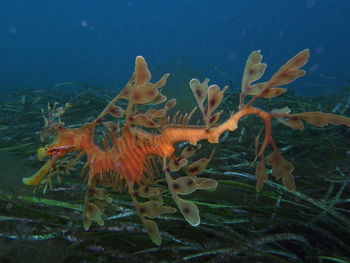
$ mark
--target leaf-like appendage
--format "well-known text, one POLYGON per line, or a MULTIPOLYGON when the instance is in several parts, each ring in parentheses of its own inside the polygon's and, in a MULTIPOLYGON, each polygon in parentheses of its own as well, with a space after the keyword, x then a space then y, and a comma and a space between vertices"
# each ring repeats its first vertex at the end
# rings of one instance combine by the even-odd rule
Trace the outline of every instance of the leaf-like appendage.
POLYGON ((151 74, 149 70, 146 62, 143 56, 137 56, 135 60, 135 76, 134 78, 136 87, 137 86, 142 86, 149 82, 149 81, 151 78, 151 74))
POLYGON ((190 87, 199 105, 203 104, 203 103, 207 96, 208 91, 206 87, 202 85, 198 79, 192 79, 190 82, 190 87))
POLYGON ((227 88, 228 87, 224 87, 224 88, 221 92, 220 89, 217 85, 211 85, 208 89, 208 106, 207 113, 207 117, 208 119, 211 115, 220 104, 223 98, 223 95, 227 88))
POLYGON ((196 180, 198 187, 198 189, 211 190, 215 190, 218 184, 218 182, 216 180, 208 178, 199 178, 195 176, 191 176, 196 180))
POLYGON ((88 231, 91 225, 91 221, 85 214, 83 217, 83 226, 86 231, 88 231))
MULTIPOLYGON (((294 129, 302 130, 304 129, 304 125, 300 118, 294 117, 290 117, 294 115, 295 114, 289 114, 291 115, 287 115, 287 117, 276 117, 277 120, 287 126, 294 129)), ((281 109, 275 109, 270 112, 273 114, 281 114, 285 115, 290 113, 291 110, 287 107, 285 107, 281 109)))
POLYGON ((152 108, 148 109, 145 113, 142 113, 149 118, 152 118, 153 114, 157 112, 157 109, 152 108))
POLYGON ((185 168, 185 173, 189 175, 196 175, 200 173, 204 170, 205 170, 209 162, 210 161, 206 158, 202 158, 198 160, 192 163, 192 164, 185 168))
POLYGON ((305 49, 297 54, 281 67, 272 77, 268 82, 270 87, 274 87, 283 85, 288 84, 292 82, 296 79, 304 75, 305 71, 304 70, 300 70, 299 68, 305 65, 309 58, 310 54, 308 49, 305 49))
MULTIPOLYGON (((182 178, 176 179, 178 180, 173 180, 168 172, 166 172, 165 175, 167 183, 173 199, 176 203, 181 212, 185 218, 191 225, 195 226, 199 224, 200 222, 199 211, 196 205, 192 203, 189 201, 184 200, 178 197, 177 192, 177 191, 181 191, 180 189, 180 185, 176 183, 176 182, 180 183, 183 188, 184 186, 184 192, 186 187, 189 193, 193 190, 190 186, 183 185, 186 184, 185 180, 189 178, 188 177, 183 180, 182 178)), ((194 180, 191 180, 191 184, 195 184, 195 180, 193 177, 194 180)))
POLYGON ((207 166, 214 154, 214 152, 213 150, 209 158, 202 158, 194 162, 190 165, 184 169, 185 173, 191 176, 194 176, 200 173, 204 170, 205 170, 207 166))
POLYGON ((92 192, 95 198, 99 200, 105 200, 109 203, 113 202, 111 197, 110 198, 106 190, 102 188, 96 188, 94 189, 90 189, 90 192, 92 192))
POLYGON ((131 83, 133 82, 128 82, 124 88, 119 95, 119 97, 125 99, 129 100, 130 96, 132 93, 134 88, 135 88, 133 84, 131 83))
POLYGON ((196 146, 191 145, 187 145, 183 150, 181 154, 181 157, 184 158, 188 158, 192 156, 197 150, 201 148, 201 144, 197 144, 196 146))
POLYGON ((84 209, 85 209, 87 217, 91 220, 98 220, 101 216, 102 214, 100 209, 95 204, 90 202, 91 203, 88 203, 84 209))
POLYGON ((276 150, 274 150, 267 158, 267 163, 272 166, 272 175, 276 177, 278 179, 282 178, 283 183, 286 188, 290 191, 294 191, 295 189, 295 183, 294 178, 292 174, 294 167, 291 162, 288 161, 284 159, 280 153, 276 150))
POLYGON ((143 185, 145 186, 141 186, 137 191, 137 194, 142 197, 147 198, 153 196, 159 196, 161 192, 161 189, 159 188, 154 187, 150 187, 147 185, 143 185))
POLYGON ((97 220, 96 218, 96 221, 99 226, 103 226, 104 224, 104 220, 102 218, 98 218, 97 220))
POLYGON ((248 75, 251 82, 253 82, 259 80, 264 73, 266 69, 267 65, 264 63, 260 63, 259 61, 259 64, 256 64, 251 67, 248 72, 248 75))
POLYGON ((139 114, 132 117, 130 117, 130 123, 131 123, 135 125, 151 128, 158 128, 159 126, 158 124, 154 122, 149 118, 145 115, 143 114, 139 114))
POLYGON ((184 200, 178 197, 177 200, 175 200, 181 212, 185 218, 192 226, 196 226, 200 224, 200 220, 198 207, 196 205, 189 201, 184 200))
POLYGON ((271 98, 276 97, 286 92, 288 90, 284 88, 271 88, 267 90, 263 93, 263 97, 266 98, 271 98))
POLYGON ((150 102, 156 99, 159 93, 158 89, 151 83, 148 83, 143 86, 135 88, 132 94, 132 103, 135 104, 145 104, 150 102))
POLYGON ((223 111, 223 110, 220 111, 214 114, 207 120, 208 124, 209 127, 213 127, 218 120, 219 120, 221 115, 223 111))
POLYGON ((165 86, 168 78, 170 75, 171 74, 164 74, 160 80, 154 84, 154 87, 158 88, 157 89, 161 88, 165 86))
POLYGON ((276 97, 286 92, 288 90, 284 88, 268 88, 265 90, 268 84, 268 82, 264 82, 262 83, 258 83, 251 86, 250 85, 249 93, 246 95, 257 95, 261 94, 264 89, 264 91, 262 95, 262 97, 267 98, 271 98, 276 97))
POLYGON ((242 82, 241 103, 242 105, 243 100, 246 95, 252 95, 267 98, 271 98, 276 97, 284 93, 287 90, 283 88, 279 88, 276 86, 284 85, 292 82, 296 79, 304 75, 306 71, 298 69, 304 65, 308 61, 309 55, 309 50, 307 49, 300 52, 281 67, 271 78, 268 82, 259 83, 251 85, 252 82, 258 80, 263 74, 266 68, 266 64, 262 64, 261 61, 262 56, 260 55, 260 51, 256 51, 252 52, 247 61, 243 76, 242 82))
POLYGON ((217 186, 217 181, 212 179, 206 178, 199 178, 195 176, 184 176, 171 181, 170 187, 172 192, 175 192, 176 194, 185 195, 190 194, 199 189, 212 190, 216 188, 217 186))
POLYGON ((249 56, 247 60, 243 75, 242 82, 242 94, 247 95, 255 95, 251 93, 251 83, 261 78, 261 77, 264 73, 266 68, 266 64, 262 63, 261 64, 262 56, 259 50, 257 51, 253 51, 249 56))
POLYGON ((262 188, 264 184, 264 183, 268 181, 268 179, 265 168, 265 161, 263 157, 258 163, 257 167, 256 168, 255 175, 257 180, 256 187, 256 191, 259 192, 262 188))
POLYGON ((188 164, 188 160, 185 158, 180 158, 182 159, 171 160, 169 161, 168 166, 170 170, 171 171, 176 172, 174 171, 179 171, 180 169, 188 164))
POLYGON ((110 106, 109 113, 110 114, 114 117, 116 118, 120 118, 123 117, 124 113, 124 111, 121 107, 113 105, 111 108, 110 106))
POLYGON ((156 223, 152 220, 147 219, 143 219, 143 223, 149 235, 154 243, 159 246, 161 243, 161 238, 160 236, 158 227, 156 223))
POLYGON ((299 119, 298 119, 291 118, 287 120, 286 125, 292 128, 292 129, 303 130, 305 128, 303 122, 299 119))
POLYGON ((166 114, 166 110, 165 109, 161 109, 157 111, 150 117, 153 119, 155 119, 164 118, 166 114))
POLYGON ((206 98, 208 94, 208 81, 210 80, 206 79, 202 84, 198 79, 192 79, 190 82, 190 87, 194 95, 198 105, 198 106, 204 116, 204 110, 203 103, 206 98))
POLYGON ((251 85, 249 89, 249 93, 246 93, 246 95, 259 95, 264 88, 266 87, 267 83, 268 82, 264 82, 262 83, 257 83, 253 85, 251 85))
POLYGON ((165 105, 165 109, 168 110, 169 110, 175 106, 176 104, 176 99, 170 99, 172 100, 168 100, 165 105))
POLYGON ((149 218, 156 218, 163 214, 168 213, 175 213, 176 211, 176 209, 172 207, 166 206, 161 206, 161 205, 158 201, 152 200, 142 203, 138 203, 137 206, 138 211, 140 214, 149 218))
POLYGON ((328 113, 316 112, 304 112, 306 113, 291 114, 288 116, 289 120, 294 120, 301 119, 315 126, 322 127, 329 125, 327 124, 336 125, 342 125, 342 124, 350 127, 350 118, 333 114, 328 113))
POLYGON ((167 97, 160 93, 159 93, 154 100, 150 101, 148 104, 152 105, 156 105, 164 102, 167 100, 167 97))
POLYGON ((190 176, 186 176, 184 177, 180 177, 173 181, 173 185, 172 186, 174 191, 179 194, 184 195, 189 194, 195 191, 198 187, 196 182, 195 179, 190 176))
POLYGON ((294 129, 304 130, 304 123, 300 120, 303 120, 314 126, 323 127, 329 125, 329 124, 334 125, 345 125, 350 127, 350 118, 333 114, 328 113, 316 112, 308 112, 293 114, 287 114, 290 112, 283 112, 273 111, 272 114, 281 114, 285 116, 278 117, 280 116, 275 116, 279 121, 288 126, 294 129))
POLYGON ((107 207, 107 202, 102 200, 97 200, 94 202, 96 206, 100 209, 102 215, 104 213, 105 209, 106 205, 107 207))

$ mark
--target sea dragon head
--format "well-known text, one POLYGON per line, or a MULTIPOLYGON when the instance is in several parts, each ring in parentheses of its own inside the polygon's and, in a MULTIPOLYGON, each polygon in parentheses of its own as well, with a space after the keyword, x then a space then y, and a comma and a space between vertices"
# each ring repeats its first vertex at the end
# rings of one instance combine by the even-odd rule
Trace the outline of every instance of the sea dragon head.
POLYGON ((54 143, 54 144, 39 148, 37 151, 37 156, 40 161, 45 159, 48 158, 48 159, 44 165, 33 175, 32 176, 27 178, 23 178, 23 182, 27 185, 31 185, 38 186, 45 176, 52 170, 53 166, 58 159, 70 152, 74 151, 75 149, 74 145, 64 145, 58 143, 54 143))
POLYGON ((49 103, 47 109, 47 114, 42 109, 42 114, 44 121, 44 130, 41 134, 41 138, 43 142, 48 135, 52 136, 54 134, 55 138, 53 144, 42 147, 37 150, 37 156, 40 161, 48 158, 44 165, 33 175, 31 177, 23 178, 23 182, 28 185, 38 186, 45 176, 50 173, 56 161, 63 156, 70 152, 75 150, 74 140, 74 136, 70 136, 74 134, 73 130, 78 130, 64 127, 64 124, 61 120, 61 116, 65 113, 68 108, 73 106, 67 102, 64 107, 58 107, 56 102, 52 107, 49 103))

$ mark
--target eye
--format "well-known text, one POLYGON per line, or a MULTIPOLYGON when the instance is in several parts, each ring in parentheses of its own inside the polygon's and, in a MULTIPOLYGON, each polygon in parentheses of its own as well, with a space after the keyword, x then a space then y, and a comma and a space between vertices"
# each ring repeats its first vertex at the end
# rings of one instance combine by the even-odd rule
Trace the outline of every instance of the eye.
POLYGON ((53 148, 47 148, 47 151, 49 155, 56 155, 57 154, 57 150, 53 148))

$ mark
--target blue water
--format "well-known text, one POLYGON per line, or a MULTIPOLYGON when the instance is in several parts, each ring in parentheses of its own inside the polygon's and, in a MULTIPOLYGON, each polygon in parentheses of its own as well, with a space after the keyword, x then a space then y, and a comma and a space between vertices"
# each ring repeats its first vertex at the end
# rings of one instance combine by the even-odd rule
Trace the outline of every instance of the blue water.
POLYGON ((241 76, 246 58, 252 50, 260 49, 268 66, 267 75, 271 74, 288 59, 301 50, 307 48, 311 49, 311 58, 306 67, 308 75, 292 85, 292 89, 307 95, 320 94, 335 87, 346 86, 350 78, 349 67, 349 21, 350 1, 344 0, 263 0, 239 1, 181 0, 171 1, 149 0, 130 1, 102 0, 69 1, 47 0, 0 0, 0 88, 2 92, 25 88, 49 88, 58 83, 70 81, 80 81, 107 88, 120 87, 127 81, 132 71, 135 55, 144 55, 156 77, 166 72, 182 73, 181 78, 187 78, 186 72, 196 72, 200 78, 208 77, 222 86, 228 84, 228 79, 214 68, 214 66, 226 73, 232 81, 234 88, 239 89, 241 76))

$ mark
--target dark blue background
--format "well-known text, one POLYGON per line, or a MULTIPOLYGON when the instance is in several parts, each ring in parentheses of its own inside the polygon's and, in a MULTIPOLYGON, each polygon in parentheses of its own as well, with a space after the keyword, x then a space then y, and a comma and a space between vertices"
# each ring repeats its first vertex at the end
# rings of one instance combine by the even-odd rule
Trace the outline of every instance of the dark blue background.
POLYGON ((268 66, 267 74, 271 74, 278 67, 296 53, 305 48, 310 48, 312 56, 306 68, 309 72, 307 76, 293 85, 294 89, 306 94, 319 94, 331 88, 349 84, 350 75, 349 56, 350 0, 253 0, 247 1, 229 0, 225 1, 191 0, 162 1, 158 0, 119 1, 106 0, 71 1, 35 0, 0 0, 0 89, 3 91, 21 88, 47 88, 61 82, 74 81, 82 81, 107 88, 123 85, 132 73, 135 55, 145 56, 156 78, 166 72, 177 74, 181 81, 188 81, 190 77, 202 77, 206 76, 221 85, 226 85, 227 81, 223 75, 214 70, 213 64, 232 77, 235 88, 239 88, 241 75, 246 58, 252 50, 261 49, 268 66))

